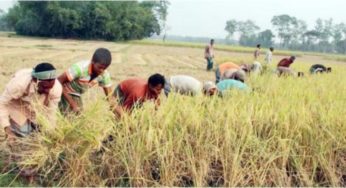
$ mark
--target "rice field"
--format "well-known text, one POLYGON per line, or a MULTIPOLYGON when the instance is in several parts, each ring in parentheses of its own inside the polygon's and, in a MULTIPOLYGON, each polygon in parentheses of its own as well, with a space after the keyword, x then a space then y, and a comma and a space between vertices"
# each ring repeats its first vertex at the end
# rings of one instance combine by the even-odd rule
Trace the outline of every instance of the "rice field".
MULTIPOLYGON (((42 127, 42 132, 36 136, 20 140, 29 150, 23 153, 23 160, 0 174, 0 186, 29 186, 28 182, 17 175, 19 168, 27 166, 36 169, 37 175, 30 185, 37 186, 346 186, 346 104, 345 65, 333 59, 325 59, 321 56, 307 55, 302 54, 292 66, 293 69, 305 72, 305 78, 278 77, 269 72, 258 76, 250 76, 246 82, 254 91, 250 93, 232 92, 224 98, 198 96, 194 97, 171 95, 167 98, 162 95, 162 104, 158 110, 150 103, 119 120, 114 119, 100 89, 92 89, 84 95, 85 109, 80 116, 67 119, 59 115, 57 128, 52 129, 44 117, 39 117, 42 127), (314 63, 322 63, 333 67, 333 72, 329 74, 312 76, 308 74, 309 66, 314 63), (111 136, 111 140, 105 142, 111 136)), ((115 43, 111 42, 46 39, 0 36, 0 91, 17 69, 32 67, 41 61, 47 61, 55 65, 61 73, 72 64, 81 60, 90 59, 95 49, 102 46, 111 50, 113 59, 110 69, 115 86, 120 81, 129 77, 140 77, 145 78, 156 72, 169 76, 179 74, 187 74, 195 77, 201 81, 214 80, 214 73, 205 71, 206 64, 203 55, 203 49, 188 46, 169 46, 135 43, 115 43)), ((238 63, 252 63, 252 54, 235 51, 215 50, 216 63, 231 61, 238 63)), ((2 150, 0 160, 5 158, 6 147, 2 141, 2 150)), ((285 57, 274 54, 274 63, 285 57)))

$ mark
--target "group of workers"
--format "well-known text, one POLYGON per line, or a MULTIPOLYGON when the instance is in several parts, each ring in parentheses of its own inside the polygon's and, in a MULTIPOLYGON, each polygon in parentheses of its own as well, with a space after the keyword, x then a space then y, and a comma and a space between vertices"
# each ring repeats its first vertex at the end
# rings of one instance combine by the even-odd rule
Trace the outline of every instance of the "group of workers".
MULTIPOLYGON (((246 90, 250 89, 245 83, 247 74, 260 73, 262 70, 262 65, 257 60, 260 54, 260 45, 258 45, 254 55, 256 61, 252 64, 247 64, 239 65, 229 62, 218 65, 215 71, 215 82, 211 81, 201 82, 195 78, 187 75, 176 75, 166 78, 162 75, 157 73, 152 75, 147 79, 133 78, 121 81, 112 92, 112 83, 110 74, 106 69, 111 65, 112 59, 110 51, 105 48, 100 48, 95 51, 90 61, 83 61, 72 65, 62 74, 58 75, 55 67, 49 63, 41 63, 33 68, 23 69, 16 72, 5 87, 3 92, 0 97, 0 137, 10 142, 15 140, 21 137, 25 137, 41 128, 37 123, 37 113, 43 114, 49 121, 51 125, 55 125, 57 112, 60 111, 63 115, 78 114, 83 110, 82 96, 88 89, 96 85, 102 87, 105 95, 110 104, 112 110, 119 119, 124 113, 129 112, 133 109, 140 106, 146 101, 151 100, 155 102, 156 106, 160 105, 160 96, 162 89, 167 97, 172 91, 184 95, 194 95, 203 94, 207 96, 217 95, 222 96, 231 89, 246 90)), ((295 56, 283 59, 278 63, 277 70, 279 75, 286 74, 296 74, 290 69, 290 65, 294 62, 295 56)), ((213 61, 214 55, 213 50, 214 40, 211 40, 209 45, 205 48, 205 57, 207 61, 207 70, 213 69, 213 61)), ((310 73, 327 72, 331 72, 331 67, 327 68, 320 64, 311 66, 310 73)), ((273 48, 270 48, 265 59, 267 63, 271 63, 273 48)))

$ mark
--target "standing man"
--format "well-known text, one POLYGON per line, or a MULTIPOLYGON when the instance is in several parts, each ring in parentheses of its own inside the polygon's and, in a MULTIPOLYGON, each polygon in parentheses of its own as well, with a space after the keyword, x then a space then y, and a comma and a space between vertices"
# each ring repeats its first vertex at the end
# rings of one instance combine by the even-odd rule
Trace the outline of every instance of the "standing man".
POLYGON ((265 60, 266 66, 270 66, 272 61, 272 54, 274 50, 273 46, 272 48, 271 46, 268 51, 266 53, 265 60))
POLYGON ((213 61, 214 57, 214 39, 211 39, 210 41, 210 45, 209 43, 205 48, 205 58, 207 61, 207 71, 210 71, 213 67, 214 59, 213 61))
POLYGON ((254 57, 255 61, 259 58, 260 54, 261 44, 257 44, 256 49, 254 53, 254 57))

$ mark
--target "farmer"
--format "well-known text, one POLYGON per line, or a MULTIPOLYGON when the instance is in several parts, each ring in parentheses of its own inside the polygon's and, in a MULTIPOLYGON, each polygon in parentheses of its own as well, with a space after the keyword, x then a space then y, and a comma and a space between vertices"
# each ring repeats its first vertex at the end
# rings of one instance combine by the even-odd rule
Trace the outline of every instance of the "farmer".
POLYGON ((113 93, 113 97, 117 100, 118 104, 113 104, 113 110, 115 114, 120 118, 125 111, 130 111, 134 108, 140 106, 145 102, 149 100, 154 100, 156 107, 160 105, 159 96, 161 92, 165 85, 165 79, 163 75, 159 74, 152 74, 148 80, 137 78, 128 79, 121 82, 115 89, 113 93))
POLYGON ((172 76, 168 79, 166 79, 166 81, 164 90, 166 97, 171 91, 176 92, 177 92, 183 95, 192 95, 192 96, 200 94, 202 91, 202 83, 193 77, 185 75, 174 75, 176 76, 172 76))
POLYGON ((215 93, 219 93, 219 96, 221 96, 227 91, 232 89, 245 90, 249 90, 248 86, 244 83, 245 81, 245 77, 246 73, 243 70, 239 69, 238 70, 234 72, 230 72, 234 70, 226 70, 233 76, 226 79, 222 80, 215 85, 209 81, 210 82, 205 82, 203 86, 203 91, 205 95, 207 95, 211 96, 217 94, 215 93))
POLYGON ((23 69, 16 72, 15 74, 6 86, 4 91, 0 97, 0 114, 1 130, 2 136, 6 135, 7 139, 12 140, 18 137, 24 137, 30 134, 37 128, 36 115, 37 112, 44 114, 53 126, 55 123, 56 113, 58 109, 58 104, 60 100, 62 92, 62 86, 56 79, 56 70, 53 65, 46 63, 40 63, 33 69, 23 69))
POLYGON ((79 113, 82 108, 82 102, 81 95, 89 88, 97 84, 102 87, 107 98, 111 92, 111 77, 109 73, 106 69, 108 68, 112 61, 111 54, 109 50, 104 48, 98 48, 94 53, 92 57, 91 61, 84 61, 74 64, 64 73, 60 75, 58 79, 63 86, 63 94, 61 98, 59 105, 60 110, 65 114, 72 111, 72 112, 79 113))
POLYGON ((295 58, 296 60, 295 56, 291 56, 290 58, 285 58, 280 61, 277 66, 277 71, 279 75, 279 76, 284 75, 291 75, 295 76, 296 73, 290 68, 290 66, 293 62, 294 64, 295 58))
POLYGON ((254 53, 254 59, 257 60, 259 58, 260 54, 261 44, 257 44, 256 47, 256 49, 254 53))
POLYGON ((227 79, 219 82, 216 86, 220 96, 223 96, 227 91, 235 89, 238 90, 242 90, 246 91, 249 90, 249 87, 243 82, 239 80, 233 79, 227 79))
POLYGON ((209 43, 205 48, 205 55, 204 53, 205 58, 207 61, 207 71, 210 71, 213 67, 214 59, 213 61, 214 57, 214 39, 211 39, 210 41, 210 45, 209 43))
MULTIPOLYGON (((19 140, 23 137, 26 137, 39 130, 40 128, 37 121, 37 115, 40 114, 47 118, 48 122, 54 127, 56 120, 56 113, 58 110, 58 104, 60 100, 62 92, 62 86, 56 79, 56 70, 53 65, 46 63, 40 63, 33 69, 24 69, 17 71, 5 87, 4 91, 0 97, 0 127, 1 141, 5 138, 9 151, 7 159, 3 161, 5 169, 12 161, 15 162, 22 158, 23 153, 30 152, 30 148, 28 144, 19 140)), ((35 173, 29 166, 20 167, 20 175, 32 181, 35 173)))
POLYGON ((246 76, 246 72, 241 69, 229 69, 225 71, 221 80, 231 79, 238 80, 242 82, 245 82, 246 76))
POLYGON ((215 72, 216 79, 216 83, 218 83, 221 79, 221 78, 226 70, 231 69, 235 69, 237 70, 241 68, 240 66, 234 63, 230 62, 225 62, 227 63, 220 64, 217 68, 215 72))
POLYGON ((244 64, 240 65, 240 69, 249 74, 251 73, 258 74, 262 72, 262 66, 260 62, 256 61, 254 63, 250 64, 244 64))
POLYGON ((268 51, 266 53, 265 60, 265 64, 266 66, 270 66, 272 61, 272 53, 274 52, 274 48, 272 47, 270 47, 268 51))
POLYGON ((332 68, 330 67, 326 67, 323 65, 319 64, 315 64, 311 66, 310 71, 311 74, 324 73, 328 73, 332 71, 332 68))

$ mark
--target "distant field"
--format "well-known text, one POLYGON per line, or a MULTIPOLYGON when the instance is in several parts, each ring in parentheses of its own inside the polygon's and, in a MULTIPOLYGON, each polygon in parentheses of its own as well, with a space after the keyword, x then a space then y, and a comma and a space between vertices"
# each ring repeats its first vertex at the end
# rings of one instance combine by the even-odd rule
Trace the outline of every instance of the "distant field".
MULTIPOLYGON (((137 110, 120 120, 115 120, 106 103, 101 97, 101 89, 92 89, 84 95, 85 109, 80 116, 69 119, 59 116, 58 125, 54 131, 46 131, 51 122, 45 122, 44 117, 39 117, 42 126, 42 132, 34 138, 22 141, 31 149, 31 153, 26 155, 21 165, 27 165, 36 169, 38 174, 32 186, 285 186, 346 186, 346 92, 346 66, 338 60, 338 56, 307 53, 293 53, 299 57, 291 67, 306 74, 304 78, 278 77, 270 72, 257 76, 251 75, 246 82, 255 91, 248 93, 232 92, 224 98, 199 96, 195 97, 172 95, 167 98, 162 95, 162 104, 156 112, 151 103, 144 104, 144 108, 137 110), (333 68, 332 74, 316 75, 308 75, 309 66, 314 63, 322 63, 333 68), (111 134, 115 140, 106 144, 101 144, 111 134)), ((1 92, 13 73, 22 68, 31 68, 40 62, 47 61, 55 65, 60 73, 77 61, 90 59, 94 50, 100 47, 108 48, 112 53, 113 60, 110 69, 114 86, 122 80, 131 77, 140 77, 145 78, 154 73, 162 73, 167 77, 178 74, 192 75, 201 81, 215 80, 214 72, 205 72, 206 63, 203 57, 205 44, 200 44, 148 41, 135 41, 124 43, 33 38, 14 36, 8 37, 8 34, 0 34, 0 88, 1 92)), ((225 46, 217 46, 215 54, 217 63, 232 61, 236 63, 253 63, 252 48, 225 46)), ((26 181, 17 176, 16 170, 0 173, 0 186, 28 186, 26 181)), ((281 58, 291 55, 292 52, 278 51, 274 53, 274 67, 281 58)), ((0 170, 3 166, 5 144, 1 141, 0 150, 0 170)), ((263 50, 260 61, 263 61, 263 50)))

